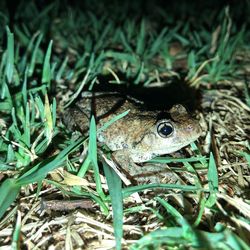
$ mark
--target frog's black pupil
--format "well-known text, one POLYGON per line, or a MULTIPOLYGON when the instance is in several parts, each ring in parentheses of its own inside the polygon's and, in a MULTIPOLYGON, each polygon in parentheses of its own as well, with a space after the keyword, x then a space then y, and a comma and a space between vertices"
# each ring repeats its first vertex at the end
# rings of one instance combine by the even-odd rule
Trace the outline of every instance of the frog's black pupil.
POLYGON ((173 129, 171 126, 165 124, 161 129, 161 133, 164 135, 168 135, 172 133, 173 129))
POLYGON ((170 133, 171 135, 173 131, 173 127, 171 125, 164 123, 166 124, 160 124, 158 128, 159 129, 158 132, 161 136, 166 137, 170 135, 170 133))

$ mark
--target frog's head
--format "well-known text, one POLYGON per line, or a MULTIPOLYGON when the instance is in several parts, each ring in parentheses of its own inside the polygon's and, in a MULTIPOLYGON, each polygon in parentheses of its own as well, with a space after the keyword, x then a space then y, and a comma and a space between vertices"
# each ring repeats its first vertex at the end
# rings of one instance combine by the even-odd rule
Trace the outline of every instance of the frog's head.
POLYGON ((182 105, 178 104, 179 105, 174 105, 168 113, 168 117, 160 119, 156 122, 150 132, 144 137, 143 141, 147 144, 151 144, 152 151, 153 151, 157 154, 165 154, 172 153, 186 146, 197 139, 201 133, 201 129, 198 121, 194 119, 189 115, 187 111, 182 105))

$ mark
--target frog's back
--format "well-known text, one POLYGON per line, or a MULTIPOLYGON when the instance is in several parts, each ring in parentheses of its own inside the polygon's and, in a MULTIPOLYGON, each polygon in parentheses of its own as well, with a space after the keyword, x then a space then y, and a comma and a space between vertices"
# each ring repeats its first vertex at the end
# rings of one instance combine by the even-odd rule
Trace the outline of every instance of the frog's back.
POLYGON ((122 95, 118 93, 86 92, 81 100, 75 103, 75 105, 66 110, 64 115, 63 120, 69 130, 78 130, 85 134, 89 131, 89 122, 92 115, 94 115, 97 123, 99 127, 117 115, 122 113, 128 110, 133 110, 137 109, 136 105, 128 100, 122 95))

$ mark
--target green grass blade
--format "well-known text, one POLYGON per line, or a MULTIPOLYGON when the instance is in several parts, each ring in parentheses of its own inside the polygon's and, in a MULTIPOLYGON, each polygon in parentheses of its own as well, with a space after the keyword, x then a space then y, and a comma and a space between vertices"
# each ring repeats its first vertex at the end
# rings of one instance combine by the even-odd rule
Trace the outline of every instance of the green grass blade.
POLYGON ((87 157, 83 163, 82 164, 77 174, 77 176, 81 177, 82 178, 83 178, 89 168, 89 166, 91 162, 90 157, 87 157))
POLYGON ((11 33, 8 27, 6 27, 7 33, 7 54, 6 69, 6 73, 5 71, 7 78, 8 82, 11 82, 13 78, 14 68, 14 37, 13 33, 11 33))
POLYGON ((102 33, 98 39, 97 43, 95 45, 94 50, 96 51, 102 48, 103 44, 104 41, 108 39, 106 38, 108 33, 109 33, 112 27, 112 23, 110 21, 104 29, 102 33))
POLYGON ((106 129, 112 124, 118 120, 122 118, 127 115, 130 111, 131 110, 128 110, 116 116, 109 121, 105 123, 102 127, 97 130, 97 133, 99 133, 104 130, 106 129))
POLYGON ((10 110, 11 110, 13 106, 13 102, 8 85, 5 80, 4 82, 3 80, 2 90, 0 94, 2 99, 6 98, 4 99, 7 101, 5 101, 2 106, 1 104, 1 109, 7 109, 8 106, 10 108, 6 111, 10 112, 10 110))
POLYGON ((148 189, 157 189, 161 188, 166 189, 174 189, 181 190, 185 192, 200 191, 204 190, 199 188, 198 188, 195 186, 188 185, 170 184, 144 184, 146 185, 141 185, 124 188, 122 191, 123 191, 123 196, 124 198, 127 197, 136 192, 140 192, 145 190, 148 189))
POLYGON ((26 104, 25 119, 24 128, 24 132, 23 136, 24 140, 25 143, 28 148, 30 147, 31 140, 30 129, 30 114, 29 103, 26 104))
POLYGON ((46 136, 48 141, 47 142, 48 145, 51 141, 53 136, 53 127, 54 129, 53 125, 54 123, 53 121, 52 114, 49 103, 48 95, 46 93, 45 98, 44 110, 45 120, 45 136, 46 136))
POLYGON ((138 240, 131 248, 132 250, 145 249, 163 249, 160 247, 164 245, 164 249, 168 249, 168 245, 172 249, 186 249, 182 246, 187 246, 192 249, 208 249, 212 250, 223 249, 227 250, 231 249, 238 250, 250 250, 246 243, 241 240, 238 236, 228 230, 227 229, 221 232, 217 233, 213 233, 207 232, 200 230, 193 230, 192 234, 187 234, 183 228, 175 227, 171 227, 157 230, 150 233, 138 240))
POLYGON ((100 178, 99 169, 97 161, 97 151, 96 132, 96 125, 94 116, 92 116, 90 124, 89 138, 88 157, 90 157, 90 158, 94 172, 94 176, 96 185, 96 189, 98 193, 103 200, 107 199, 106 198, 105 194, 103 192, 100 178))
POLYGON ((206 160, 206 157, 204 156, 198 156, 198 157, 182 158, 166 157, 157 157, 147 162, 154 163, 174 163, 183 162, 181 163, 190 162, 195 162, 202 161, 206 160))
POLYGON ((57 2, 52 2, 51 4, 43 6, 45 7, 41 9, 42 10, 38 12, 40 13, 36 16, 34 16, 33 22, 36 23, 43 22, 43 21, 48 19, 48 15, 50 11, 54 8, 55 10, 55 6, 57 2))
POLYGON ((249 166, 247 167, 250 167, 250 154, 246 152, 241 151, 241 155, 245 157, 246 161, 247 161, 249 166))
POLYGON ((211 151, 210 156, 209 162, 208 175, 208 179, 209 185, 210 195, 206 203, 207 208, 208 207, 211 207, 216 203, 217 197, 216 195, 218 190, 218 174, 214 157, 211 151))
POLYGON ((137 75, 134 81, 134 84, 139 84, 140 81, 142 77, 144 69, 144 65, 143 61, 140 65, 137 75))
POLYGON ((69 59, 68 56, 66 56, 56 75, 56 80, 58 83, 61 79, 62 81, 62 77, 63 73, 64 72, 67 65, 69 59))
POLYGON ((189 224, 185 218, 172 206, 167 202, 161 198, 159 197, 154 198, 165 208, 168 212, 169 213, 174 217, 175 217, 175 218, 179 225, 183 227, 183 229, 187 230, 191 230, 191 228, 189 224))
POLYGON ((20 244, 21 228, 21 212, 19 211, 17 211, 17 218, 15 228, 13 232, 11 248, 13 250, 19 250, 20 248, 20 244))
POLYGON ((145 22, 143 19, 141 22, 140 31, 137 39, 136 50, 136 54, 141 55, 142 55, 145 49, 145 38, 146 34, 145 29, 145 22))
POLYGON ((106 177, 110 195, 111 199, 113 214, 113 219, 114 231, 116 242, 116 249, 119 250, 121 249, 121 242, 123 234, 123 206, 122 189, 122 185, 121 180, 114 170, 103 161, 104 172, 106 177))
POLYGON ((127 53, 128 52, 133 53, 133 49, 132 48, 128 42, 124 33, 121 31, 120 33, 120 37, 122 44, 124 47, 127 53))
POLYGON ((166 41, 165 36, 168 30, 168 28, 164 28, 152 44, 151 49, 150 47, 150 52, 149 56, 151 57, 158 53, 159 53, 161 45, 162 45, 162 43, 166 41))
POLYGON ((13 168, 13 166, 0 162, 0 171, 5 171, 14 169, 13 168))
POLYGON ((30 41, 30 37, 27 36, 26 32, 23 32, 16 24, 14 27, 14 32, 16 36, 22 45, 27 46, 28 46, 28 45, 30 41))
POLYGON ((57 107, 56 98, 53 98, 52 107, 52 124, 53 122, 52 127, 55 128, 56 126, 56 118, 57 116, 56 111, 57 113, 56 109, 57 107))
POLYGON ((51 77, 50 59, 51 56, 52 44, 54 42, 50 41, 45 57, 43 67, 42 79, 42 83, 50 83, 51 77))
MULTIPOLYGON (((5 70, 4 72, 7 60, 7 51, 6 51, 2 53, 1 56, 0 71, 0 79, 4 79, 2 78, 4 78, 5 70)), ((1 87, 0 91, 2 91, 3 85, 3 81, 1 80, 0 83, 0 87, 1 87)), ((2 99, 3 94, 1 93, 0 97, 1 96, 2 99)))
POLYGON ((48 173, 48 172, 53 170, 59 167, 66 158, 69 153, 83 142, 83 141, 82 137, 67 147, 63 150, 57 155, 49 158, 39 163, 32 168, 26 172, 20 177, 18 179, 18 184, 23 185, 31 183, 36 182, 44 178, 48 173))
POLYGON ((79 95, 81 92, 83 88, 86 84, 89 79, 89 78, 91 71, 89 68, 84 77, 84 78, 81 83, 78 89, 74 94, 71 99, 65 106, 65 108, 69 106, 79 95))
POLYGON ((22 90, 21 92, 22 94, 23 101, 24 107, 27 103, 27 68, 25 71, 23 83, 22 90))
POLYGON ((7 158, 6 156, 7 162, 11 162, 15 160, 15 153, 13 148, 11 144, 9 146, 8 144, 7 154, 7 158))
POLYGON ((200 223, 202 221, 202 217, 206 206, 206 201, 207 201, 203 194, 201 194, 202 196, 199 203, 199 211, 195 221, 193 224, 194 227, 197 227, 200 223))
POLYGON ((0 219, 1 219, 3 215, 8 208, 16 198, 20 190, 20 185, 17 184, 16 179, 6 179, 2 184, 0 187, 0 219))
POLYGON ((41 42, 43 37, 43 34, 39 34, 39 35, 35 44, 34 50, 31 57, 31 61, 29 66, 28 75, 31 76, 32 76, 34 71, 37 59, 39 48, 41 42))

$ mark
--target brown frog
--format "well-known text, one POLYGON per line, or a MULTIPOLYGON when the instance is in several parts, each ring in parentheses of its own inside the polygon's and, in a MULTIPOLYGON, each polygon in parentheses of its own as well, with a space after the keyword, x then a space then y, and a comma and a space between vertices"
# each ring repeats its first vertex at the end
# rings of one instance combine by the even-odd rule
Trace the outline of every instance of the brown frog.
POLYGON ((163 170, 158 166, 152 166, 145 167, 138 164, 149 160, 158 155, 162 155, 172 153, 186 146, 197 139, 200 135, 201 131, 198 121, 194 120, 187 112, 185 108, 179 104, 175 105, 168 111, 151 111, 145 110, 143 103, 130 97, 125 98, 118 93, 89 92, 85 92, 81 100, 75 103, 75 105, 67 109, 64 116, 64 122, 70 130, 77 130, 86 135, 88 134, 91 115, 95 116, 97 124, 97 129, 100 128, 114 117, 128 110, 130 112, 124 117, 111 124, 108 128, 97 133, 97 139, 100 145, 104 144, 113 152, 112 156, 119 166, 124 172, 138 181, 160 181, 162 177, 157 173, 163 170))

